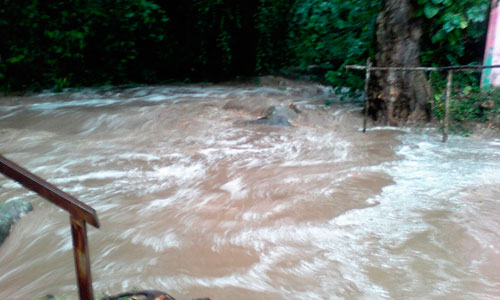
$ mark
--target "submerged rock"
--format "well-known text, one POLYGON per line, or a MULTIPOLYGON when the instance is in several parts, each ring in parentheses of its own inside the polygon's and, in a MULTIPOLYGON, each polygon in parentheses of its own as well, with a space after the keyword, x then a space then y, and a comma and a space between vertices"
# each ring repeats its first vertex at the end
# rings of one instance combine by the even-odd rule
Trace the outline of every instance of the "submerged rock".
POLYGON ((16 200, 7 202, 3 203, 0 203, 0 247, 9 234, 12 224, 20 218, 20 217, 33 209, 32 205, 29 201, 21 200, 16 200))
POLYGON ((288 104, 290 105, 273 106, 269 107, 263 116, 257 119, 253 120, 239 121, 235 124, 244 125, 259 125, 282 126, 291 126, 290 121, 296 120, 298 112, 300 112, 294 104, 288 104))
POLYGON ((229 101, 222 107, 225 110, 233 110, 240 111, 254 115, 265 115, 268 110, 271 106, 278 106, 283 104, 278 101, 272 99, 253 97, 254 98, 246 99, 243 101, 237 99, 229 101))

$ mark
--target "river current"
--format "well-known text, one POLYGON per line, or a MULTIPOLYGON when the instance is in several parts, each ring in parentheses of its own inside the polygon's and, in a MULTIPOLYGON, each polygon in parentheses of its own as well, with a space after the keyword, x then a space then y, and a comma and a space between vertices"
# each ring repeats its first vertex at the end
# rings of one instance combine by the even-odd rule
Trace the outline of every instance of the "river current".
MULTIPOLYGON (((329 89, 320 85, 269 79, 258 86, 247 84, 149 86, 87 89, 53 94, 47 92, 29 96, 0 98, 0 153, 96 209, 102 229, 88 228, 95 296, 120 293, 132 289, 153 289, 165 291, 180 300, 207 296, 214 300, 233 299, 500 299, 500 139, 452 136, 445 145, 435 130, 374 127, 362 134, 361 105, 337 101, 329 89), (290 127, 254 125, 243 126, 238 121, 258 118, 268 106, 293 104, 300 111, 290 127), (328 97, 333 105, 323 105, 328 97)), ((67 300, 77 297, 68 214, 0 175, 0 202, 22 198, 32 201, 34 210, 18 221, 0 249, 0 299, 31 299, 51 294, 67 300)))

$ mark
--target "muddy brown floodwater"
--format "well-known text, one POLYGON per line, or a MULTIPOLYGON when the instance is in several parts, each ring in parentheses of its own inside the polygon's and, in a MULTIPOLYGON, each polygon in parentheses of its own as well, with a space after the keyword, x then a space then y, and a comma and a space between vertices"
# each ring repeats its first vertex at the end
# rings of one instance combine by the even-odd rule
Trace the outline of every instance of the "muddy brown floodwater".
MULTIPOLYGON (((434 130, 416 130, 376 127, 363 134, 360 130, 360 105, 338 102, 324 107, 325 98, 334 98, 328 88, 317 85, 271 80, 259 86, 237 85, 142 86, 131 88, 105 88, 0 98, 0 153, 15 161, 96 209, 102 224, 101 230, 88 227, 95 295, 114 294, 135 288, 164 290, 180 300, 207 296, 214 299, 500 299, 500 139, 473 139, 454 136, 444 145, 434 130), (286 105, 293 102, 300 111, 290 127, 244 126, 236 121, 255 119, 269 105, 286 105)), ((0 202, 22 198, 32 201, 35 210, 16 223, 10 236, 0 248, 0 299, 28 299, 53 294, 65 299, 75 299, 77 294, 68 214, 5 178, 0 176, 0 202)))

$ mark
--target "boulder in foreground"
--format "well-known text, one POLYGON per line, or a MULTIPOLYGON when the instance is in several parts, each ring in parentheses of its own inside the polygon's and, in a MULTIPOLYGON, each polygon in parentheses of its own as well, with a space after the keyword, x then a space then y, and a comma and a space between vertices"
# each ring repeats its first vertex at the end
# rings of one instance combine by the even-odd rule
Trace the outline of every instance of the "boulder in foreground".
POLYGON ((32 204, 28 201, 20 200, 7 201, 9 202, 0 203, 0 247, 4 241, 7 237, 14 222, 18 220, 20 217, 33 209, 32 204))

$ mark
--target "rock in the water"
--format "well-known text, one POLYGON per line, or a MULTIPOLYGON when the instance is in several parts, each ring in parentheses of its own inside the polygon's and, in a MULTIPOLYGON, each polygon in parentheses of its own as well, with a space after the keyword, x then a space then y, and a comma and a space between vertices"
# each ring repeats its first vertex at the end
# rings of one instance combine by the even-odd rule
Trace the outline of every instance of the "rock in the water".
POLYGON ((154 300, 174 300, 176 299, 171 296, 163 292, 155 290, 146 290, 142 291, 139 291, 127 292, 119 294, 114 296, 110 296, 102 298, 104 300, 123 300, 127 299, 154 300))
POLYGON ((25 214, 33 209, 32 205, 29 201, 21 200, 16 200, 7 202, 3 203, 0 203, 0 247, 9 234, 12 224, 20 218, 24 214, 25 214))
POLYGON ((263 117, 259 118, 255 120, 251 120, 236 122, 236 124, 247 125, 260 125, 283 126, 291 126, 290 120, 296 120, 299 110, 292 104, 284 106, 273 106, 269 107, 263 117))
MULTIPOLYGON (((145 290, 143 291, 138 291, 128 292, 112 296, 101 298, 104 300, 123 300, 127 299, 146 300, 175 300, 175 298, 174 298, 168 294, 161 291, 151 290, 145 290)), ((203 298, 201 299, 192 299, 195 300, 210 300, 210 298, 203 298)))
POLYGON ((264 115, 268 110, 270 106, 277 106, 281 103, 272 99, 249 98, 242 101, 238 99, 228 101, 222 108, 225 110, 233 110, 242 111, 248 113, 252 115, 264 115))

